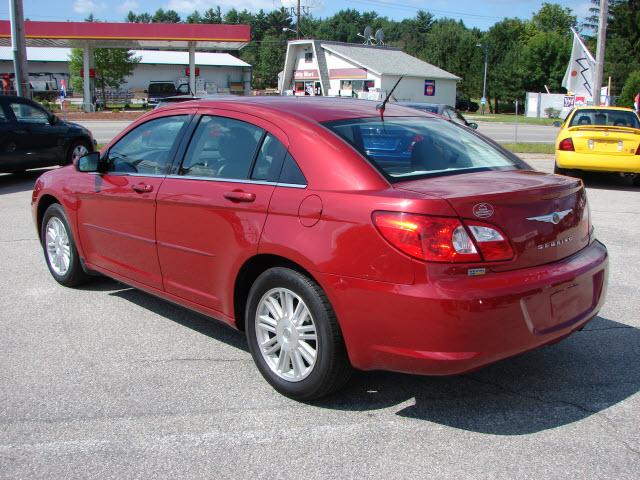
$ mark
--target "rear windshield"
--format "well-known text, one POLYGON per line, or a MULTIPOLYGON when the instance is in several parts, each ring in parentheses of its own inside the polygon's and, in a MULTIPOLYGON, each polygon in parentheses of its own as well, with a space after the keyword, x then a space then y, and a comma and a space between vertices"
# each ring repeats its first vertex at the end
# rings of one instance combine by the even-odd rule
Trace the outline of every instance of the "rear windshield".
POLYGON ((527 168, 479 137, 456 125, 436 118, 420 117, 388 117, 383 120, 379 117, 374 117, 330 122, 323 124, 350 144, 391 181, 401 181, 417 178, 475 171, 527 168))
POLYGON ((154 83, 149 85, 148 92, 150 95, 163 94, 171 95, 175 94, 176 90, 175 85, 171 83, 154 83))
POLYGON ((576 112, 570 123, 569 127, 594 125, 597 126, 619 126, 640 129, 640 122, 634 112, 621 110, 591 109, 583 109, 576 112))

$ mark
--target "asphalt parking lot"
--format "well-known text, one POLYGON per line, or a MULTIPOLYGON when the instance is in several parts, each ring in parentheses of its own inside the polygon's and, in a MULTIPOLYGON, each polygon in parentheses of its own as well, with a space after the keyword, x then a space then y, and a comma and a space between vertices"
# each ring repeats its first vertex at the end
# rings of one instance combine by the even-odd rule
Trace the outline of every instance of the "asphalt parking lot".
MULTIPOLYGON (((285 399, 269 387, 253 365, 244 337, 219 323, 110 280, 102 278, 76 291, 59 286, 49 275, 34 231, 29 206, 31 188, 38 172, 0 177, 0 478, 350 478, 598 478, 637 479, 640 471, 640 334, 640 190, 612 177, 590 176, 586 179, 596 233, 610 250, 609 295, 604 309, 585 329, 562 342, 460 377, 434 378, 374 372, 356 374, 343 394, 311 405, 285 399)), ((549 171, 552 165, 547 156, 530 160, 536 168, 549 171)))

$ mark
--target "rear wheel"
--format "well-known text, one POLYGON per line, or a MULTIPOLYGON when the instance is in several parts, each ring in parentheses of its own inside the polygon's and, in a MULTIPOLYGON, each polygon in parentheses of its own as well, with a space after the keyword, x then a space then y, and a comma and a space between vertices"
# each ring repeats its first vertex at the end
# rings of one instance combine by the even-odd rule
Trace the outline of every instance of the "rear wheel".
POLYGON ((79 256, 63 208, 58 204, 52 204, 47 209, 43 217, 41 228, 41 240, 47 265, 51 274, 58 283, 69 287, 77 286, 87 281, 89 277, 84 271, 81 265, 79 256))
POLYGON ((71 164, 78 161, 77 160, 81 157, 91 152, 91 148, 87 141, 82 140, 78 140, 73 142, 70 146, 68 150, 67 157, 67 164, 71 164))
POLYGON ((635 175, 633 179, 633 185, 636 186, 640 187, 640 174, 635 174, 635 175))
POLYGON ((249 294, 245 325, 249 347, 254 360, 264 378, 280 393, 298 400, 313 400, 327 395, 341 388, 350 377, 351 369, 343 339, 335 314, 323 290, 312 280, 299 272, 286 268, 276 267, 262 273, 254 283, 249 294))
POLYGON ((565 175, 567 175, 568 170, 558 167, 557 163, 554 163, 554 174, 565 175))

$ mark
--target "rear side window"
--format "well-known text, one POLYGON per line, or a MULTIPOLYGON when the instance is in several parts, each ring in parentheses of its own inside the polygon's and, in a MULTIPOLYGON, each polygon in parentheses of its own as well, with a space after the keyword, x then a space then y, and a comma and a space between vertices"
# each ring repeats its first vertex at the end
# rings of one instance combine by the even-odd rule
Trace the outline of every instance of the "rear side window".
POLYGON ((254 125, 241 121, 224 117, 210 116, 203 116, 193 135, 180 170, 180 175, 210 178, 237 179, 248 179, 251 166, 264 130, 254 125))
POLYGON ((293 185, 307 186, 307 181, 296 162, 291 155, 287 152, 284 162, 279 179, 279 183, 293 185))
POLYGON ((108 162, 107 171, 117 173, 132 173, 152 175, 160 175, 165 174, 172 159, 171 152, 180 132, 189 118, 186 114, 159 118, 144 123, 129 132, 110 148, 108 155, 108 162))
POLYGON ((252 172, 251 179, 255 180, 272 181, 276 181, 281 167, 283 158, 286 153, 286 147, 274 136, 268 133, 264 137, 263 142, 256 158, 255 164, 252 172))
POLYGON ((424 177, 487 170, 525 168, 524 164, 519 164, 509 156, 477 136, 451 123, 436 118, 418 117, 372 117, 324 123, 327 127, 350 144, 375 167, 392 182, 424 177))

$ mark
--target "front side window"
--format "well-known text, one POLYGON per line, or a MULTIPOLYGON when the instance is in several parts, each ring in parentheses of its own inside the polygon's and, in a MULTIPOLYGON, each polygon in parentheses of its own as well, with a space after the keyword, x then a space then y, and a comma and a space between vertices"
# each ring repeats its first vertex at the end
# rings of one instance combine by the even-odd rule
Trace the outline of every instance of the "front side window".
POLYGON ((108 156, 107 171, 115 173, 131 173, 151 175, 162 175, 166 173, 171 160, 171 151, 188 119, 188 115, 178 115, 159 118, 144 123, 128 133, 109 149, 108 156))
POLYGON ((454 124, 434 118, 418 117, 371 117, 330 122, 323 124, 352 146, 375 167, 391 181, 401 181, 424 177, 476 171, 527 168, 514 159, 472 133, 460 128, 454 124))
POLYGON ((11 102, 10 106, 18 122, 34 124, 49 124, 49 117, 46 112, 34 106, 25 103, 11 102))
POLYGON ((576 112, 571 120, 570 127, 581 126, 617 126, 640 129, 640 123, 635 113, 630 111, 611 109, 581 109, 576 112))
POLYGON ((181 175, 212 178, 237 179, 247 179, 259 143, 265 131, 254 125, 241 121, 224 117, 208 116, 203 116, 193 135, 180 170, 181 175))

